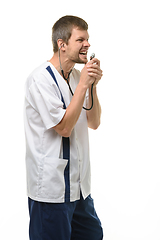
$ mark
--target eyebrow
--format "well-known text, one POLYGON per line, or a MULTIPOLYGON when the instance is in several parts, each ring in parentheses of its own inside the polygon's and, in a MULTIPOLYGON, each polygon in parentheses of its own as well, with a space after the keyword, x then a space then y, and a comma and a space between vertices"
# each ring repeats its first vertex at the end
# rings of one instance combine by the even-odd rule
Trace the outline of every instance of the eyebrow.
MULTIPOLYGON (((87 40, 83 37, 80 36, 76 38, 76 41, 80 39, 85 40, 87 40)), ((87 39, 88 41, 89 39, 89 35, 87 39)))

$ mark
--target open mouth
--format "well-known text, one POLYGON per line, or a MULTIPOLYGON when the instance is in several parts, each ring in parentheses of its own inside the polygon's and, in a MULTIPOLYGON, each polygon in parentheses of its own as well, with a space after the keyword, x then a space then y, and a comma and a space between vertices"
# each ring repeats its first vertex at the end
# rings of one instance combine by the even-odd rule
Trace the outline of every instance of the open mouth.
POLYGON ((83 51, 82 51, 78 54, 86 56, 87 55, 87 51, 85 50, 83 51))
POLYGON ((87 51, 83 51, 79 53, 80 55, 83 59, 87 59, 87 51))

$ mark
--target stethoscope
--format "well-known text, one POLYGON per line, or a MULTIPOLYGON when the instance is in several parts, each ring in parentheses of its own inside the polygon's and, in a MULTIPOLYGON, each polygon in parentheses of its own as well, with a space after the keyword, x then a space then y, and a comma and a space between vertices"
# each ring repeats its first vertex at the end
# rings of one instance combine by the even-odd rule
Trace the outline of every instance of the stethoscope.
MULTIPOLYGON (((69 78, 71 73, 73 69, 71 69, 71 71, 69 73, 67 79, 64 75, 64 72, 62 68, 60 57, 60 50, 62 46, 58 49, 59 59, 60 67, 63 78, 66 80, 69 87, 69 89, 73 97, 74 94, 69 83, 69 78)), ((92 103, 90 108, 87 108, 83 107, 84 110, 88 111, 92 109, 93 107, 93 88, 94 82, 91 87, 91 97, 92 103)), ((90 61, 91 60, 95 57, 95 55, 93 52, 90 57, 90 61)))

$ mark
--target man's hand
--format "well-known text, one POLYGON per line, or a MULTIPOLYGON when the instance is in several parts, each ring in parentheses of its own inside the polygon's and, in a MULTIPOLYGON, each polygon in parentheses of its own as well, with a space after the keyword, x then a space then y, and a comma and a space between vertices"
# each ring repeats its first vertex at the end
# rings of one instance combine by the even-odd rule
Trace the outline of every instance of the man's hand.
POLYGON ((84 67, 81 72, 81 75, 80 80, 82 84, 88 88, 94 83, 94 87, 96 86, 99 81, 102 77, 103 76, 102 71, 100 68, 100 61, 98 59, 94 58, 92 60, 87 63, 84 67))
MULTIPOLYGON (((93 97, 94 101, 93 108, 89 111, 87 111, 87 114, 88 126, 93 129, 97 129, 98 128, 100 124, 101 112, 101 107, 98 98, 96 88, 96 86, 101 78, 102 78, 102 71, 100 68, 100 62, 98 59, 94 58, 91 61, 86 64, 87 66, 88 74, 93 80, 94 78, 93 93, 93 97)), ((90 105, 92 100, 91 99, 91 91, 89 91, 89 107, 90 105)))

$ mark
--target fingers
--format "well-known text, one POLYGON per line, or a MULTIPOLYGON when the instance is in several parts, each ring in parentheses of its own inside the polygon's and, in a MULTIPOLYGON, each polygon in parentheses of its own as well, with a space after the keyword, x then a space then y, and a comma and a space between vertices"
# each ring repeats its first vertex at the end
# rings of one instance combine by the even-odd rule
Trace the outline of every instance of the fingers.
POLYGON ((88 75, 97 79, 100 79, 102 77, 103 73, 101 69, 100 68, 100 61, 94 58, 95 59, 93 59, 88 63, 86 67, 87 67, 88 75))
POLYGON ((103 75, 101 72, 93 71, 88 71, 88 75, 91 77, 95 78, 96 79, 101 79, 103 75))
POLYGON ((92 60, 87 63, 86 64, 82 70, 81 73, 81 79, 80 77, 81 82, 88 86, 89 88, 94 82, 94 88, 98 83, 101 78, 102 78, 103 74, 103 73, 100 67, 100 61, 98 59, 94 58, 92 60))
POLYGON ((96 64, 100 67, 100 62, 97 58, 93 58, 90 62, 87 63, 96 64))
POLYGON ((95 68, 96 69, 102 71, 100 68, 100 61, 98 59, 94 58, 92 60, 86 64, 87 69, 93 70, 93 72, 95 68))

